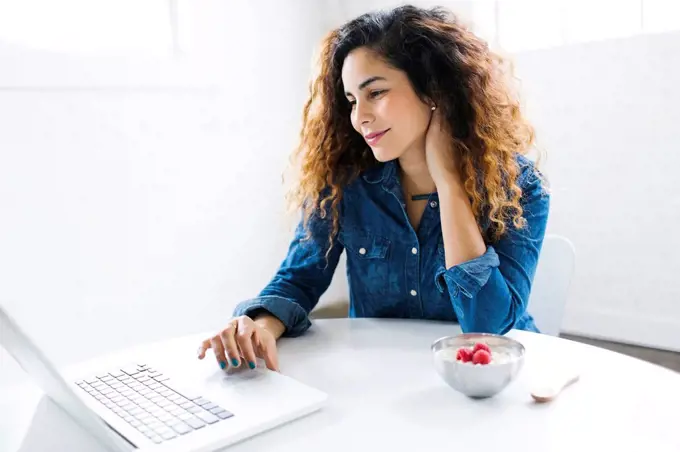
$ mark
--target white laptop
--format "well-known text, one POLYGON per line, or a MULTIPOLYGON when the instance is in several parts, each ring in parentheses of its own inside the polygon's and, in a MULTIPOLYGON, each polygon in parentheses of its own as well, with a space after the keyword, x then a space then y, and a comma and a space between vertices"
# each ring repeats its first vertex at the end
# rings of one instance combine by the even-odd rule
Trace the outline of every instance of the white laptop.
POLYGON ((0 343, 53 400, 105 447, 112 451, 210 451, 227 446, 320 409, 326 402, 327 394, 281 374, 262 367, 251 370, 246 368, 228 372, 219 369, 214 359, 199 361, 194 355, 178 357, 176 366, 166 357, 155 362, 148 356, 126 356, 124 360, 106 358, 80 364, 60 372, 0 305, 0 343))

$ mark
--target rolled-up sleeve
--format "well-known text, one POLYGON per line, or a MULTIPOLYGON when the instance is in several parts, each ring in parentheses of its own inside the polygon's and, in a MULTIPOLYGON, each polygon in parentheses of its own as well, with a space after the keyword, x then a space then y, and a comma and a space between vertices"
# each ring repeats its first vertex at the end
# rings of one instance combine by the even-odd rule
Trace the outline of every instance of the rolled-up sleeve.
POLYGON ((448 291, 454 311, 464 332, 483 332, 504 334, 515 326, 516 322, 526 314, 529 297, 545 233, 549 210, 550 197, 533 168, 525 168, 519 180, 523 193, 520 202, 523 208, 526 224, 524 228, 518 229, 510 224, 506 233, 500 240, 487 246, 485 253, 479 257, 447 269, 442 266, 436 276, 437 286, 443 291, 448 291))
POLYGON ((312 325, 308 316, 330 284, 341 254, 344 249, 338 240, 334 240, 330 253, 326 256, 329 247, 330 219, 322 219, 317 215, 313 215, 309 223, 310 238, 307 238, 307 232, 303 227, 302 221, 298 224, 286 256, 275 275, 257 297, 239 303, 234 310, 234 316, 246 315, 251 317, 264 310, 281 320, 285 327, 284 336, 292 337, 301 335, 312 325))

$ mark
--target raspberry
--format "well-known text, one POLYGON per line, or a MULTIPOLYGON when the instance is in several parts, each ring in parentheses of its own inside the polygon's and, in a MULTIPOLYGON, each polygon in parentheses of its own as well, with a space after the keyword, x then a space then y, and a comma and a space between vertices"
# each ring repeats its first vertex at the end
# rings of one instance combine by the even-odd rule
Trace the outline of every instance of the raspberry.
POLYGON ((473 359, 473 354, 472 350, 465 348, 459 348, 456 355, 456 360, 464 362, 469 362, 473 359))
POLYGON ((473 364, 483 364, 481 365, 489 364, 491 361, 491 355, 488 351, 481 349, 480 349, 475 352, 474 353, 472 359, 473 364))
POLYGON ((473 354, 479 350, 484 350, 491 354, 491 350, 487 344, 483 343, 475 343, 473 350, 473 354))

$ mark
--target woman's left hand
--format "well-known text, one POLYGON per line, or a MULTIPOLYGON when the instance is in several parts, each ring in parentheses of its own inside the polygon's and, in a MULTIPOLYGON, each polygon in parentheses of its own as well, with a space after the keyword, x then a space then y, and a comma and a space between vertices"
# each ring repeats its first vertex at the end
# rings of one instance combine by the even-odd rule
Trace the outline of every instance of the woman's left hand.
POLYGON ((440 114, 438 110, 434 110, 425 137, 425 149, 427 166, 431 176, 436 186, 440 189, 446 184, 459 183, 460 180, 456 155, 448 128, 444 125, 440 114))

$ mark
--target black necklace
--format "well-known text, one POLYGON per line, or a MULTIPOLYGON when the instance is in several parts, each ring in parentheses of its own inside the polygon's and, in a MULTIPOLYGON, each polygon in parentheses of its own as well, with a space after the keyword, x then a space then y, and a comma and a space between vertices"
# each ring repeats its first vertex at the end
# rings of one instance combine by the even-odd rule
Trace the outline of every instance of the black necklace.
POLYGON ((413 201, 420 201, 429 199, 429 197, 433 194, 431 193, 427 193, 425 194, 411 195, 412 202, 413 201))

